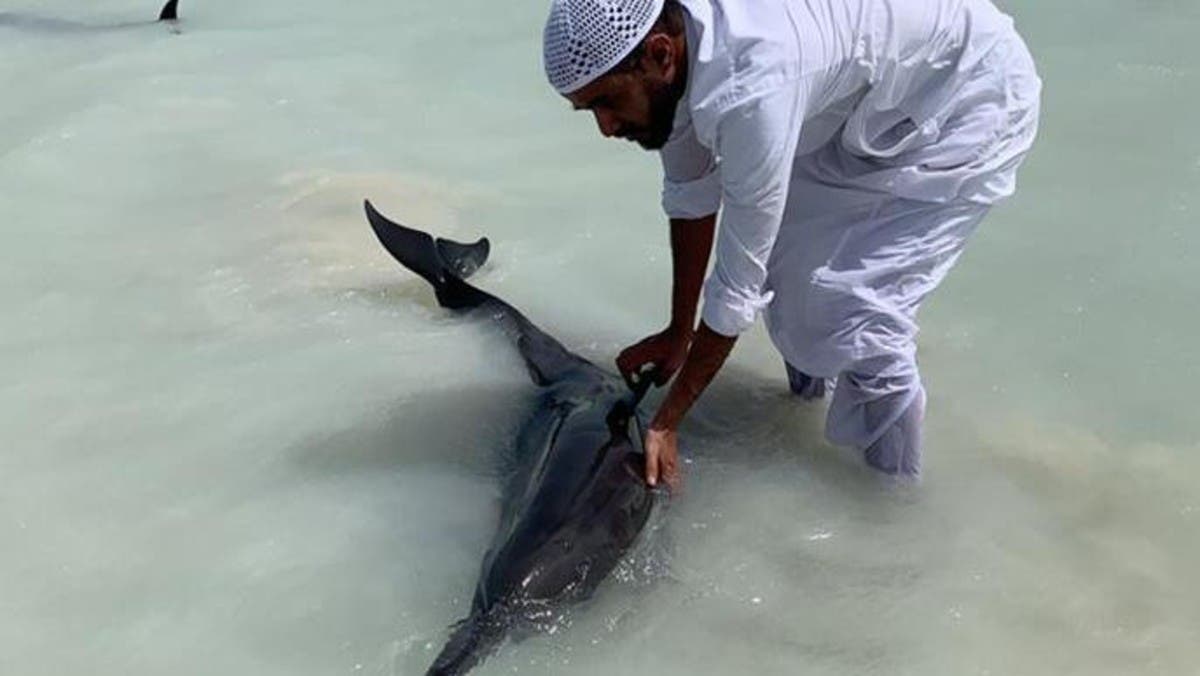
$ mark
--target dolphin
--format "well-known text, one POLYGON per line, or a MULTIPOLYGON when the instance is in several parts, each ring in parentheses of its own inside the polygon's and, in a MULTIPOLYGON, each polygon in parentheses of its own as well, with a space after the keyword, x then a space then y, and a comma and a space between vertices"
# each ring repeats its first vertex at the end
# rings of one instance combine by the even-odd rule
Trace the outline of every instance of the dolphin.
POLYGON ((387 220, 368 201, 364 204, 369 223, 383 246, 401 264, 430 283, 440 306, 496 324, 517 348, 539 393, 536 408, 517 434, 512 468, 503 491, 501 516, 496 533, 484 557, 469 615, 452 627, 450 638, 427 672, 427 676, 459 676, 486 658, 510 633, 548 628, 570 604, 587 599, 631 548, 655 512, 670 499, 664 488, 651 489, 644 481, 643 419, 637 408, 651 378, 638 379, 632 391, 621 378, 572 353, 505 302, 465 281, 485 262, 491 245, 486 237, 470 245, 441 239, 387 220))
POLYGON ((60 19, 7 12, 0 12, 0 27, 6 26, 47 33, 84 33, 107 32, 149 25, 160 22, 176 22, 178 18, 177 12, 178 0, 169 0, 161 9, 157 21, 148 21, 126 22, 111 24, 92 24, 60 19))

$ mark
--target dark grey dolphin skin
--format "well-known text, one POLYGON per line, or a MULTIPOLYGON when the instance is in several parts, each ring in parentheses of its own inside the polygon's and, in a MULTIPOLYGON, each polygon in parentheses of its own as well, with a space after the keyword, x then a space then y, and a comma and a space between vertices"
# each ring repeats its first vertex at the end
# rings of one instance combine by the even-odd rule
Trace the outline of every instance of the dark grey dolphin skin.
POLYGON ((158 21, 174 21, 178 20, 177 11, 178 0, 169 0, 163 7, 160 12, 158 21))
POLYGON ((73 33, 104 32, 148 25, 159 22, 173 22, 178 20, 177 12, 178 0, 169 0, 161 9, 157 21, 124 22, 115 24, 91 24, 59 19, 7 12, 0 12, 0 27, 5 26, 49 33, 73 33))
POLYGON ((367 217, 381 243, 400 263, 430 283, 441 306, 497 324, 516 345, 540 394, 537 407, 517 436, 514 467, 504 489, 500 524, 484 560, 469 616, 455 625, 448 641, 426 676, 454 676, 466 673, 488 655, 513 629, 528 630, 548 625, 566 605, 586 599, 631 548, 657 506, 666 505, 666 490, 649 488, 644 481, 643 426, 637 407, 651 379, 643 378, 632 393, 621 378, 568 351, 558 341, 538 329, 514 307, 464 281, 486 261, 490 243, 485 239, 470 245, 451 242, 389 221, 366 202, 367 217))

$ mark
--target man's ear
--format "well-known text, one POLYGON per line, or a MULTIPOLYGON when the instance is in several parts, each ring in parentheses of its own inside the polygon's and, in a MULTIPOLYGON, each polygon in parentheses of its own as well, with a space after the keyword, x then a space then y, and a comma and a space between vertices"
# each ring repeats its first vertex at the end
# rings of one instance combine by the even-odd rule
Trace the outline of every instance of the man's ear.
POLYGON ((664 33, 654 33, 647 38, 643 52, 643 66, 648 72, 652 72, 669 81, 674 78, 675 66, 675 45, 671 38, 664 33))

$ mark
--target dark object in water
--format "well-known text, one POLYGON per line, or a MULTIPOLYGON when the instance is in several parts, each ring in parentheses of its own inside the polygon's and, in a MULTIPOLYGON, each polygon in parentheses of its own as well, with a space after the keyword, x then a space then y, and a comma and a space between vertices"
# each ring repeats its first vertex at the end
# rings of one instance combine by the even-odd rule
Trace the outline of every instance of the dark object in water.
POLYGON ((643 377, 633 393, 619 377, 570 352, 508 304, 464 281, 486 261, 490 243, 484 238, 471 245, 452 242, 388 221, 367 202, 365 206, 370 224, 384 247, 403 265, 430 283, 441 306, 496 323, 516 345, 535 384, 540 387, 538 407, 517 435, 514 469, 505 487, 500 524, 484 560, 469 616, 456 625, 426 676, 456 676, 468 672, 498 646, 511 630, 545 626, 568 604, 586 599, 627 553, 659 504, 666 504, 666 489, 649 489, 644 480, 643 422, 636 408, 651 380, 643 377))
POLYGON ((169 0, 163 7, 159 16, 159 21, 175 21, 178 19, 177 14, 177 10, 178 0, 169 0))
POLYGON ((8 26, 36 33, 56 35, 102 34, 145 26, 164 21, 174 22, 178 20, 177 12, 178 0, 169 0, 161 9, 157 22, 148 20, 110 24, 93 24, 48 17, 18 13, 0 12, 0 27, 8 26))

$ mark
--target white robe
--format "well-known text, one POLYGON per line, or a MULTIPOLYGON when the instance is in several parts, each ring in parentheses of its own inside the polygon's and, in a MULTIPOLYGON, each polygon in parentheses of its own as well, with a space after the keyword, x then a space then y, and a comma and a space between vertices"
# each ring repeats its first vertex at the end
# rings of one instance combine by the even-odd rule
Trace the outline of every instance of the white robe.
POLYGON ((919 469, 919 431, 924 399, 915 360, 916 313, 921 301, 944 277, 989 206, 1014 192, 1016 170, 1036 135, 1041 84, 1026 47, 1007 18, 987 0, 679 0, 687 10, 688 86, 677 110, 674 131, 661 153, 664 170, 663 207, 671 218, 694 218, 722 211, 712 272, 704 286, 703 321, 716 332, 736 336, 764 310, 771 336, 787 363, 809 375, 838 378, 825 429, 832 440, 864 449, 871 464, 887 471, 915 474, 919 469))

